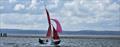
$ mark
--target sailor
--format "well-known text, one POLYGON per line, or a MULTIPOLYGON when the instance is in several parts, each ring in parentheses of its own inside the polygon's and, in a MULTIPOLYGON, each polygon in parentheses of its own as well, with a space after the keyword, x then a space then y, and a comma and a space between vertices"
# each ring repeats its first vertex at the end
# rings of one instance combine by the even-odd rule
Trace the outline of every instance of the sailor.
POLYGON ((39 38, 39 42, 40 44, 44 44, 43 40, 39 38))
POLYGON ((2 33, 0 33, 0 37, 2 37, 2 33))

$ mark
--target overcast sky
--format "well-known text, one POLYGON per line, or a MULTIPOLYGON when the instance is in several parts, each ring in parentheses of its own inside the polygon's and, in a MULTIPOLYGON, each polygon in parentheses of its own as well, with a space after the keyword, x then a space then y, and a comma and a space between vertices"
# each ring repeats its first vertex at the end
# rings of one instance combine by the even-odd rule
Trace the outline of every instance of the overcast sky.
MULTIPOLYGON (((44 7, 44 4, 46 4, 46 6, 50 14, 51 18, 55 18, 59 20, 62 26, 63 30, 75 31, 84 30, 111 30, 120 31, 120 0, 0 0, 0 28, 18 29, 28 29, 43 30, 47 30, 48 26, 47 19, 44 7)), ((52 22, 53 24, 55 23, 53 22, 52 22)))

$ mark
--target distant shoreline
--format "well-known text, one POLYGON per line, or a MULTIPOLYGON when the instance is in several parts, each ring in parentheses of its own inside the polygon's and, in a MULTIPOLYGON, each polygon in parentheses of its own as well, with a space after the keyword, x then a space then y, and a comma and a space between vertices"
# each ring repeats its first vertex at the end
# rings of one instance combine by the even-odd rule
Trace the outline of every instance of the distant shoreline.
MULTIPOLYGON (((120 36, 118 35, 60 35, 60 38, 74 38, 72 39, 76 38, 87 39, 120 39, 120 36)), ((45 35, 29 35, 25 34, 27 35, 9 35, 4 37, 7 37, 20 38, 45 38, 45 35)))

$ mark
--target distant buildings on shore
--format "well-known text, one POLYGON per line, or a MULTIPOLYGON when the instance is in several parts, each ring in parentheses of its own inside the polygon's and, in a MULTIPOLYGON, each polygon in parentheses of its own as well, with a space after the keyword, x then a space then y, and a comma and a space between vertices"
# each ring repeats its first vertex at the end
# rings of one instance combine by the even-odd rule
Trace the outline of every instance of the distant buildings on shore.
POLYGON ((7 37, 7 33, 0 33, 0 37, 7 37))

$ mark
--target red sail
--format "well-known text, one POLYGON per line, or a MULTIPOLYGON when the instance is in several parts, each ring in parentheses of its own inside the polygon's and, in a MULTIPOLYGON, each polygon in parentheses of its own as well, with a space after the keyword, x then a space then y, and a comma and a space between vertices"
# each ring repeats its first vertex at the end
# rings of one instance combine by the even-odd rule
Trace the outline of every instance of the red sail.
POLYGON ((58 32, 56 31, 54 27, 53 28, 53 39, 55 40, 59 40, 58 32))
POLYGON ((51 23, 49 13, 47 9, 45 8, 47 16, 49 26, 48 31, 46 36, 47 36, 48 39, 51 35, 51 23))
POLYGON ((49 38, 50 38, 51 34, 51 27, 49 25, 48 31, 46 37, 49 38))
POLYGON ((56 19, 50 19, 53 20, 56 24, 56 31, 58 32, 62 32, 62 29, 60 24, 58 20, 56 19))

